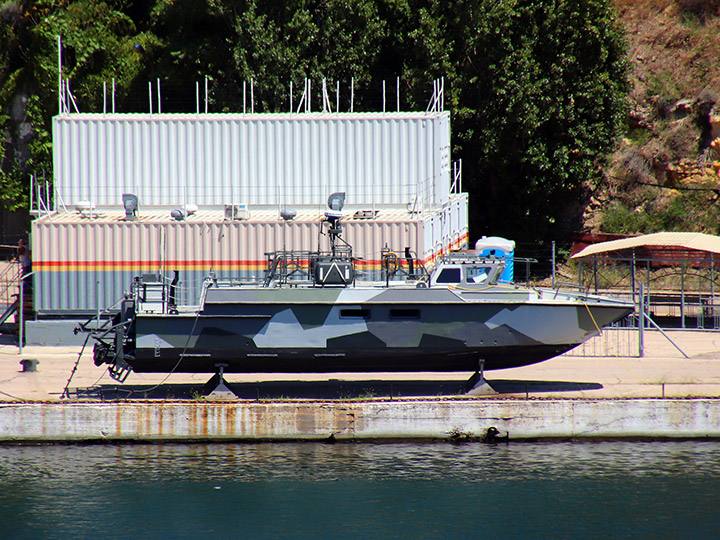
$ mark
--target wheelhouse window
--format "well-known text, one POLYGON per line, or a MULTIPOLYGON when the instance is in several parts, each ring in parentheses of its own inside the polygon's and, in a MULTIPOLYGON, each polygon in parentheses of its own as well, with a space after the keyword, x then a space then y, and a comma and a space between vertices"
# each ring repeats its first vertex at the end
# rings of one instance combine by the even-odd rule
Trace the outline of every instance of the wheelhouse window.
POLYGON ((393 309, 390 309, 390 319, 404 319, 406 320, 411 319, 420 319, 420 310, 413 308, 397 308, 393 309))
POLYGON ((340 318, 353 318, 370 319, 370 309, 354 308, 340 309, 340 318))
POLYGON ((461 283, 461 268, 443 268, 439 274, 436 280, 437 283, 461 283))

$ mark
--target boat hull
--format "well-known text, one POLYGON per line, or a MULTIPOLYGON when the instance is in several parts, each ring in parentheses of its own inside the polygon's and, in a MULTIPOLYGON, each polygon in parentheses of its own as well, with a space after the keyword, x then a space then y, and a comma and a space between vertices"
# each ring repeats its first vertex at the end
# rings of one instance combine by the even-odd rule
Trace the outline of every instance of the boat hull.
POLYGON ((602 327, 626 316, 632 310, 625 304, 604 302, 553 304, 541 303, 492 303, 459 301, 404 304, 376 303, 339 304, 335 303, 236 303, 209 305, 205 311, 193 314, 140 314, 135 317, 134 342, 125 359, 136 372, 215 372, 220 364, 226 372, 374 372, 397 371, 474 371, 482 360, 487 370, 524 366, 557 356, 600 333, 602 327))
POLYGON ((431 352, 421 352, 414 348, 396 349, 369 349, 310 354, 305 350, 278 349, 259 354, 255 353, 244 355, 233 350, 214 349, 210 352, 184 352, 180 349, 169 349, 158 358, 141 349, 138 356, 131 364, 135 372, 170 372, 203 373, 214 372, 221 363, 225 372, 244 373, 320 373, 343 372, 414 372, 423 371, 436 372, 473 371, 478 369, 481 357, 486 370, 518 367, 543 361, 562 354, 576 345, 566 345, 544 345, 475 349, 469 349, 463 352, 455 350, 439 350, 431 352))

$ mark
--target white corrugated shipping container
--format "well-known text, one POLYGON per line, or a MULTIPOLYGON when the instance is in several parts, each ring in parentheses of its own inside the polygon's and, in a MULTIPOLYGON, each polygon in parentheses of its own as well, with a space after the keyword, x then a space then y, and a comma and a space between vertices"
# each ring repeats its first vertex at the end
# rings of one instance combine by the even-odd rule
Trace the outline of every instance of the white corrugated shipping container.
MULTIPOLYGON (((89 314, 117 303, 129 288, 134 277, 146 273, 154 273, 170 281, 178 270, 180 279, 179 301, 184 304, 197 302, 202 281, 211 270, 219 276, 246 279, 261 277, 266 266, 265 252, 277 250, 308 250, 327 249, 326 238, 317 236, 322 212, 303 208, 293 221, 282 220, 276 211, 251 211, 248 220, 225 220, 221 211, 202 210, 182 221, 171 220, 168 211, 143 212, 137 221, 124 221, 125 213, 116 209, 91 218, 84 214, 68 212, 49 215, 33 221, 34 304, 39 315, 66 314, 89 314)), ((446 205, 435 210, 418 213, 399 208, 381 210, 374 219, 354 219, 350 213, 343 221, 343 238, 353 246, 355 256, 362 258, 357 267, 363 278, 378 278, 382 248, 389 247, 401 255, 407 246, 428 265, 438 256, 467 244, 467 195, 452 195, 446 205)))
POLYGON ((193 204, 201 207, 216 207, 228 204, 264 206, 291 205, 317 205, 334 191, 346 191, 349 204, 439 206, 450 200, 450 125, 448 112, 409 112, 405 113, 197 114, 63 114, 53 118, 54 167, 55 185, 60 199, 68 208, 81 201, 90 201, 100 208, 121 206, 123 193, 137 194, 141 207, 150 208, 193 204))

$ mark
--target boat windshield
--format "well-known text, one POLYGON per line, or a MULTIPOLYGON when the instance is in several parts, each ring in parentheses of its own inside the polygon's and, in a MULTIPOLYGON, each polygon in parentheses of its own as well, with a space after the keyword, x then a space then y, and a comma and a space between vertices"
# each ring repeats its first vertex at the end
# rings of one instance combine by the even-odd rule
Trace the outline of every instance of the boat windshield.
POLYGON ((486 266, 470 266, 466 268, 466 283, 485 283, 490 275, 490 268, 486 266))

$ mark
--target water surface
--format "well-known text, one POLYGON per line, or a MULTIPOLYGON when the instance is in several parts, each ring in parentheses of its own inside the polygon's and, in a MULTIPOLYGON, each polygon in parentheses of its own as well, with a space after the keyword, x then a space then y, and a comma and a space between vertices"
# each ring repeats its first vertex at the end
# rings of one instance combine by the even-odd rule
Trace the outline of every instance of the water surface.
POLYGON ((320 538, 707 538, 720 537, 720 442, 676 442, 518 443, 506 445, 464 444, 258 444, 66 446, 0 446, 0 539, 61 539, 320 538))

